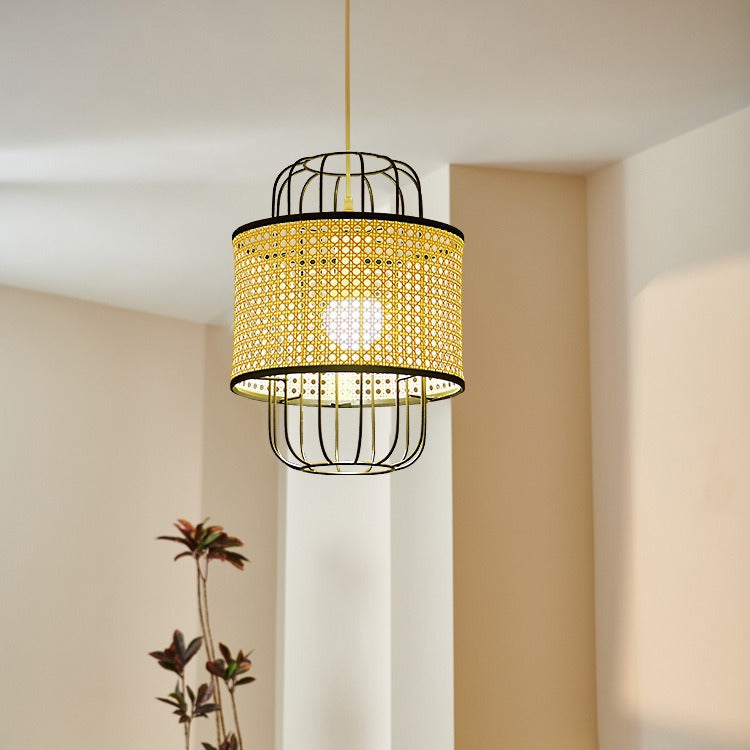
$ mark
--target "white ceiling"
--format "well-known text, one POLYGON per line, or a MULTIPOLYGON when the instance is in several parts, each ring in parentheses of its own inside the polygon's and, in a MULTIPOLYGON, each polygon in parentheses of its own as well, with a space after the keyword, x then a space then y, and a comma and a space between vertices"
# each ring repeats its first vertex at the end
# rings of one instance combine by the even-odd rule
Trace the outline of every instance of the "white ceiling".
MULTIPOLYGON (((0 282, 205 322, 226 320, 231 306, 231 232, 238 224, 268 215, 271 183, 279 169, 303 154, 342 148, 342 0, 214 0, 0 0, 0 282)), ((476 163, 583 172, 638 151, 750 104, 750 0, 406 0, 352 1, 352 146, 405 159, 424 174, 444 163, 476 163)))

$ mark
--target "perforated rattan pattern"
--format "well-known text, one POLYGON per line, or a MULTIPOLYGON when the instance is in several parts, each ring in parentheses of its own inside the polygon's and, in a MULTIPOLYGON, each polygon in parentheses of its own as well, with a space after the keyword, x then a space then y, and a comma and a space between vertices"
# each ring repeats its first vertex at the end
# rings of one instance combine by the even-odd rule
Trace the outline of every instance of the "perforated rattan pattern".
MULTIPOLYGON (((461 389, 439 375, 462 379, 461 286, 463 239, 446 229, 413 223, 395 216, 392 220, 357 217, 292 220, 248 229, 234 237, 235 295, 232 377, 248 376, 234 388, 245 396, 267 399, 267 383, 256 374, 276 367, 290 372, 350 368, 394 368, 400 372, 426 371, 434 374, 428 385, 430 399, 448 396, 461 389), (356 300, 363 310, 376 299, 382 314, 375 334, 358 338, 363 346, 345 347, 334 341, 324 323, 324 316, 335 301, 356 300)), ((318 381, 315 375, 303 378, 305 400, 317 397, 318 381)))

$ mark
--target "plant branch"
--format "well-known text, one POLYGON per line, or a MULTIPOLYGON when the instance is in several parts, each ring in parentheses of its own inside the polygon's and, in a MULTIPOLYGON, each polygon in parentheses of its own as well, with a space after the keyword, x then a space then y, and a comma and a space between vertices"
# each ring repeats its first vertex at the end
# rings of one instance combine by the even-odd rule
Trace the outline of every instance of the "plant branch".
MULTIPOLYGON (((185 746, 185 750, 190 750, 190 727, 191 721, 189 720, 184 723, 185 746)), ((186 686, 184 674, 180 675, 181 681, 181 687, 183 699, 186 693, 186 686)))
POLYGON ((229 689, 233 711, 234 719, 236 731, 239 743, 239 750, 243 750, 243 744, 238 715, 235 697, 234 693, 234 689, 229 689))
MULTIPOLYGON (((205 579, 200 567, 200 562, 196 558, 196 573, 197 595, 200 623, 209 660, 214 660, 215 656, 214 647, 210 635, 210 631, 208 623, 207 600, 205 596, 205 579)), ((215 712, 215 716, 217 739, 217 746, 220 746, 226 735, 220 689, 220 682, 216 676, 211 675, 216 701, 219 706, 219 710, 215 712)))
MULTIPOLYGON (((210 626, 209 611, 207 593, 208 559, 206 562, 206 573, 202 580, 203 611, 204 613, 207 636, 212 661, 216 658, 215 646, 213 640, 210 626)), ((225 739, 227 734, 221 691, 221 681, 216 677, 216 696, 219 707, 218 713, 220 718, 221 728, 225 739)))

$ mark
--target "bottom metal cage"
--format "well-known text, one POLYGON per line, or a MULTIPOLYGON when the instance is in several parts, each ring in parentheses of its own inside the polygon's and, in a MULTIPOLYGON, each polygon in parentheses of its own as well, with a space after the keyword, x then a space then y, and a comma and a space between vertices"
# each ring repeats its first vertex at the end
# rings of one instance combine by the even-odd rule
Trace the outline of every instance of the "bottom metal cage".
POLYGON ((317 397, 313 402, 304 398, 299 383, 303 381, 298 373, 268 377, 268 430, 270 443, 275 454, 288 467, 316 474, 339 475, 370 475, 390 472, 408 467, 419 458, 425 448, 427 419, 428 378, 406 374, 388 377, 392 398, 377 397, 378 385, 385 377, 376 373, 333 373, 332 397, 324 397, 324 387, 316 387, 317 397))

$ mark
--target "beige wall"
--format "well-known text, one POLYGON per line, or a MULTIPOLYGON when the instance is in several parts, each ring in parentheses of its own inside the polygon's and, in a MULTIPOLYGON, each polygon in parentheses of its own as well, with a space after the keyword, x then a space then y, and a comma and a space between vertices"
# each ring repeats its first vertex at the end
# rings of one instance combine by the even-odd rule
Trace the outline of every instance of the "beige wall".
POLYGON ((239 589, 217 575, 217 623, 227 590, 247 598, 227 613, 232 642, 257 648, 258 685, 247 687, 253 736, 267 740, 273 729, 273 586, 275 527, 265 495, 274 466, 243 455, 239 445, 234 449, 235 469, 223 465, 220 451, 239 439, 242 407, 230 416, 213 388, 219 369, 227 367, 220 333, 195 324, 0 286, 0 499, 2 503, 3 565, 0 581, 2 746, 30 748, 92 748, 179 747, 181 734, 167 708, 152 698, 172 690, 173 682, 146 654, 150 649, 166 647, 174 626, 198 634, 191 565, 171 563, 173 549, 153 539, 178 516, 196 519, 207 511, 246 539, 254 562, 239 589), (257 483, 254 495, 240 493, 240 483, 251 476, 257 483))
POLYGON ((586 750, 596 747, 592 510, 590 450, 585 182, 582 178, 484 168, 455 167, 451 168, 451 221, 465 231, 464 318, 467 391, 453 404, 456 750, 586 750))
POLYGON ((591 321, 599 719, 602 750, 739 750, 750 748, 750 430, 750 108, 593 174, 588 183, 591 321))

